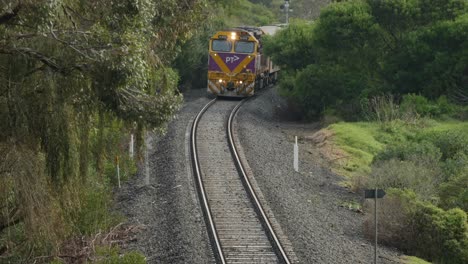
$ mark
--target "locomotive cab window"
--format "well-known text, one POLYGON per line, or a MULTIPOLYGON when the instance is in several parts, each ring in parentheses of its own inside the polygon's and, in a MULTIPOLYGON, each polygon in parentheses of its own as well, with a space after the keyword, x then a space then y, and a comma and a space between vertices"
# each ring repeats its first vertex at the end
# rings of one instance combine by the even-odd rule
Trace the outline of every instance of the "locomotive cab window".
POLYGON ((255 48, 255 42, 243 41, 237 41, 235 44, 235 52, 242 53, 253 53, 255 48))
POLYGON ((212 49, 213 51, 224 52, 230 52, 232 48, 232 43, 227 40, 213 40, 212 43, 212 49))

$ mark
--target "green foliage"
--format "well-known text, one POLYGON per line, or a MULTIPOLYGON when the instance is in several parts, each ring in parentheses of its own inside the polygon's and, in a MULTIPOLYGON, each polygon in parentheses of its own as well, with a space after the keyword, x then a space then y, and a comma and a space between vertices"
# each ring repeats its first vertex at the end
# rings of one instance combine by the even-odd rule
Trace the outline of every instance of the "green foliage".
MULTIPOLYGON (((115 157, 120 156, 123 180, 136 171, 135 162, 125 157, 129 134, 143 135, 147 127, 161 132, 180 106, 182 98, 176 89, 179 78, 171 63, 183 44, 191 35, 195 26, 206 18, 204 9, 209 0, 186 1, 164 0, 83 1, 77 0, 16 0, 8 1, 0 0, 0 148, 2 155, 0 159, 0 226, 4 226, 13 217, 22 226, 25 237, 19 237, 14 241, 7 236, 7 255, 25 248, 31 249, 22 256, 21 262, 30 262, 36 255, 50 255, 64 239, 79 233, 89 234, 110 226, 113 216, 109 215, 112 174, 106 172, 115 162, 115 157)), ((139 136, 138 141, 140 150, 143 145, 139 136)), ((0 233, 0 239, 5 240, 5 233, 0 233)))
POLYGON ((428 141, 415 142, 411 141, 405 141, 403 142, 389 145, 389 146, 375 156, 374 158, 374 162, 386 160, 395 159, 402 161, 405 160, 424 161, 424 163, 433 164, 437 164, 441 160, 442 154, 439 148, 435 146, 435 145, 428 141))
POLYGON ((56 259, 50 262, 48 263, 51 264, 64 264, 64 262, 58 259, 56 259))
POLYGON ((74 221, 74 225, 80 235, 91 235, 103 230, 107 230, 116 225, 123 220, 123 217, 111 212, 112 205, 111 192, 107 187, 97 182, 93 182, 79 191, 80 199, 80 207, 76 208, 74 212, 70 212, 72 217, 72 221, 74 221))
POLYGON ((440 206, 444 208, 455 208, 457 207, 462 209, 466 212, 468 212, 468 158, 465 157, 464 165, 461 165, 462 170, 457 174, 449 178, 447 182, 441 184, 439 192, 440 198, 440 206))
POLYGON ((433 164, 429 163, 426 157, 422 156, 415 156, 410 160, 405 160, 391 159, 374 163, 372 167, 372 176, 367 183, 369 187, 378 186, 385 189, 390 188, 410 189, 416 193, 420 199, 428 201, 437 200, 438 190, 438 186, 443 180, 440 169, 437 163, 433 164))
POLYGON ((316 52, 314 49, 312 34, 315 26, 305 21, 295 20, 294 23, 276 33, 274 37, 270 37, 264 38, 263 44, 264 46, 264 52, 270 56, 275 63, 285 70, 293 72, 304 68, 308 65, 315 63, 316 59, 316 52))
POLYGON ((463 111, 462 107, 449 102, 446 96, 442 96, 437 99, 437 101, 433 102, 422 96, 413 94, 404 95, 401 104, 401 112, 413 112, 421 116, 431 117, 435 118, 454 117, 458 116, 457 112, 463 111))
POLYGON ((226 13, 227 17, 226 21, 228 26, 238 26, 245 25, 258 26, 262 26, 267 25, 274 22, 275 18, 274 14, 267 8, 261 4, 255 4, 250 1, 246 0, 240 0, 232 3, 232 5, 226 9, 226 13))
POLYGON ((386 229, 381 229, 382 233, 380 237, 382 242, 402 248, 409 253, 427 259, 436 263, 465 263, 468 259, 468 234, 467 215, 464 211, 457 209, 443 210, 427 202, 421 202, 411 190, 388 189, 386 197, 381 204, 383 212, 387 212, 392 214, 379 218, 382 222, 379 224, 385 225, 386 229), (399 221, 388 222, 388 218, 394 220, 398 217, 399 221))
POLYGON ((339 173, 352 178, 370 173, 370 165, 374 156, 383 148, 383 144, 376 139, 379 132, 379 128, 367 123, 347 123, 341 122, 339 123, 330 125, 328 128, 334 133, 333 142, 337 147, 346 153, 346 159, 341 162, 337 169, 339 173))
POLYGON ((459 209, 452 209, 445 211, 430 204, 420 203, 417 208, 414 214, 415 241, 418 241, 414 249, 417 254, 440 263, 464 263, 468 261, 468 233, 467 216, 465 212, 459 209))
POLYGON ((460 130, 454 130, 450 131, 432 131, 425 133, 421 133, 417 138, 428 140, 441 150, 442 156, 442 160, 446 161, 445 160, 453 158, 458 154, 468 155, 468 135, 466 131, 460 130))
MULTIPOLYGON (((400 109, 397 104, 393 109, 396 113, 397 119, 383 118, 384 122, 337 123, 328 127, 334 132, 333 140, 334 146, 345 152, 344 160, 337 161, 338 172, 351 176, 350 181, 354 189, 374 187, 385 188, 388 194, 380 205, 379 220, 380 230, 379 239, 384 243, 398 248, 409 254, 413 254, 436 263, 465 263, 468 259, 468 226, 466 213, 468 209, 468 132, 468 123, 449 121, 410 122, 399 113, 400 109)), ((409 95, 403 99, 405 107, 410 106, 418 112, 439 113, 448 111, 433 110, 446 107, 445 98, 433 103, 420 96, 409 95)), ((373 215, 371 210, 366 221, 366 232, 369 236, 373 233, 372 219, 373 215)), ((388 101, 383 108, 388 107, 388 101)), ((381 114, 386 111, 378 110, 381 114)))
MULTIPOLYGON (((295 1, 290 1, 290 7, 293 11, 290 14, 291 17, 305 19, 315 19, 319 16, 321 9, 325 7, 328 4, 334 1, 328 0, 316 0, 312 1, 308 0, 293 0, 295 1)), ((283 2, 285 1, 281 0, 281 4, 285 3, 283 2)))
POLYGON ((119 254, 119 249, 116 247, 102 247, 97 249, 97 255, 99 259, 96 263, 99 264, 145 264, 147 263, 146 259, 140 252, 136 251, 131 251, 126 253, 122 255, 119 254))
MULTIPOLYGON (((468 26, 468 2, 461 0, 442 0, 434 2, 426 0, 416 0, 400 1, 396 0, 376 1, 371 0, 359 1, 336 2, 323 9, 318 20, 311 25, 304 23, 293 24, 288 28, 268 41, 265 46, 265 51, 287 72, 295 77, 296 81, 280 82, 283 92, 299 105, 306 117, 322 113, 324 109, 332 107, 340 111, 344 117, 351 119, 360 113, 358 106, 362 100, 377 95, 389 93, 396 95, 419 94, 433 100, 438 99, 437 103, 417 102, 431 107, 418 110, 418 114, 439 117, 455 115, 459 110, 449 102, 466 103, 468 92, 466 88, 468 60, 466 51, 468 26), (332 93, 328 94, 331 85, 334 89, 332 93), (330 74, 335 77, 330 81, 330 74), (321 71, 330 73, 324 75, 321 71)), ((413 96, 405 99, 408 101, 421 99, 413 96)))
POLYGON ((468 171, 467 147, 468 143, 467 133, 463 130, 451 129, 453 130, 437 131, 431 130, 418 132, 414 136, 403 142, 389 145, 374 157, 373 174, 381 180, 376 184, 385 187, 408 188, 414 190, 423 197, 427 199, 433 198, 439 196, 439 204, 445 208, 450 208, 459 207, 466 210, 467 206, 467 200, 464 180, 466 180, 466 171, 468 171), (411 182, 414 178, 415 182, 411 182))
POLYGON ((402 263, 409 264, 431 264, 431 263, 416 257, 412 256, 405 256, 401 259, 405 262, 402 263))

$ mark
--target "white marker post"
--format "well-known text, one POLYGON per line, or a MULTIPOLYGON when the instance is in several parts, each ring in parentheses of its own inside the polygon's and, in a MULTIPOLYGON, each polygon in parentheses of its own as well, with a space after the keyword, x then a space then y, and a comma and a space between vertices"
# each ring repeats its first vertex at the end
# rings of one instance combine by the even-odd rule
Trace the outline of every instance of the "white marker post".
POLYGON ((116 156, 116 161, 117 173, 118 185, 119 189, 121 188, 120 177, 120 173, 119 162, 119 158, 120 157, 116 156))
POLYGON ((134 136, 135 135, 131 134, 129 148, 129 154, 132 159, 134 156, 134 136))
POLYGON ((298 162, 299 164, 298 157, 298 143, 297 136, 295 136, 294 153, 294 170, 297 172, 299 172, 299 166, 298 162))
POLYGON ((151 146, 148 140, 148 134, 146 131, 145 136, 145 140, 144 138, 145 146, 145 184, 147 187, 150 183, 150 178, 149 161, 149 157, 148 150, 151 149, 151 146))

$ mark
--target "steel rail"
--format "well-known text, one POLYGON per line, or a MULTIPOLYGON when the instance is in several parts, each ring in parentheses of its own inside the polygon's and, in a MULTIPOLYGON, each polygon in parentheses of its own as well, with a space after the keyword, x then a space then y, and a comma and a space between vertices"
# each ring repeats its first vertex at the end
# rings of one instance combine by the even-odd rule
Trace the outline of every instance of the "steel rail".
MULTIPOLYGON (((251 203, 257 212, 258 219, 264 228, 269 241, 280 262, 288 264, 291 263, 272 226, 253 188, 251 183, 246 174, 245 169, 240 159, 237 148, 234 142, 232 123, 239 109, 245 101, 245 99, 234 107, 229 116, 226 128, 228 137, 228 144, 238 173, 240 177, 251 203)), ((203 182, 197 150, 197 131, 199 122, 204 113, 217 101, 213 99, 203 107, 194 119, 191 130, 191 148, 192 164, 194 171, 198 188, 198 192, 209 233, 216 260, 219 263, 226 264, 226 257, 223 250, 209 203, 204 182, 203 182)))
POLYGON ((211 105, 212 105, 216 102, 216 98, 207 103, 203 108, 198 114, 195 119, 192 126, 191 137, 191 149, 192 159, 194 170, 196 175, 200 198, 202 203, 203 211, 208 222, 210 232, 212 243, 214 243, 215 253, 217 259, 220 263, 225 264, 226 262, 225 258, 218 235, 213 219, 207 198, 205 188, 203 183, 201 174, 200 165, 197 152, 197 147, 196 134, 199 121, 201 117, 211 105))
POLYGON ((233 128, 232 124, 235 117, 241 105, 246 101, 244 100, 236 106, 232 111, 229 117, 227 126, 227 130, 230 148, 236 162, 236 166, 242 175, 243 181, 247 187, 247 191, 251 197, 253 201, 254 206, 257 210, 260 215, 261 221, 265 225, 266 231, 268 235, 272 241, 273 247, 276 249, 278 257, 286 264, 290 264, 291 262, 288 257, 271 224, 259 200, 245 171, 245 169, 240 159, 236 145, 234 141, 233 134, 233 128))

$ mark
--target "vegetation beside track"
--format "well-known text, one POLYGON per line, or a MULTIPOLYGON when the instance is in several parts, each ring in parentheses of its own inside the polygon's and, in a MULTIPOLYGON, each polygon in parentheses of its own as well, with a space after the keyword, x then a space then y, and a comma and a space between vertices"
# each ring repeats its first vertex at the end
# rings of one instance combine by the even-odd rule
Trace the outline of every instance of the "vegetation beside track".
MULTIPOLYGON (((321 144, 334 162, 338 173, 348 176, 348 183, 354 190, 377 187, 386 188, 389 193, 383 204, 385 214, 381 223, 383 232, 380 241, 437 263, 468 263, 468 225, 467 221, 468 199, 468 113, 467 108, 468 96, 466 71, 468 67, 467 47, 468 43, 468 2, 463 0, 451 0, 433 1, 425 0, 391 1, 351 0, 336 2, 323 9, 318 19, 312 22, 296 20, 288 27, 266 41, 264 49, 282 69, 280 81, 280 93, 290 100, 291 108, 306 120, 314 119, 355 121, 332 124, 316 138, 331 141, 331 145, 321 144)), ((370 218, 366 223, 366 230, 370 233, 372 222, 370 218)))
POLYGON ((280 84, 281 91, 301 113, 306 118, 313 118, 333 109, 338 114, 347 119, 356 120, 362 113, 361 104, 373 96, 384 94, 393 94, 399 99, 407 93, 419 94, 431 100, 437 100, 442 96, 460 104, 466 103, 468 98, 466 70, 468 66, 466 51, 468 35, 468 3, 463 0, 446 0, 434 2, 427 0, 393 1, 354 0, 331 4, 323 9, 318 19, 313 22, 305 21, 295 21, 264 44, 264 50, 282 69, 280 84))
POLYGON ((180 106, 182 99, 177 90, 179 76, 171 64, 182 45, 195 31, 195 26, 207 20, 206 6, 216 6, 224 1, 200 0, 183 2, 172 0, 114 1, 27 0, 23 1, 0 1, 0 243, 0 263, 35 263, 85 261, 109 263, 144 263, 144 256, 133 251, 122 257, 117 245, 125 241, 133 227, 122 227, 123 217, 111 212, 113 205, 113 190, 117 187, 116 166, 118 156, 122 182, 135 173, 137 164, 142 158, 144 132, 150 129, 161 132, 180 106), (128 147, 131 132, 135 135, 136 145, 134 159, 128 156, 128 147), (97 247, 108 253, 97 252, 97 247))
MULTIPOLYGON (((380 219, 380 242, 405 250, 409 254, 413 254, 438 263, 465 263, 468 256, 468 224, 467 220, 468 202, 468 122, 447 118, 443 120, 430 118, 414 112, 411 117, 396 104, 389 104, 389 100, 380 113, 380 117, 392 112, 395 116, 384 121, 340 122, 330 125, 325 129, 331 136, 327 140, 335 151, 341 152, 341 156, 332 162, 336 172, 347 177, 346 183, 352 190, 360 192, 362 189, 379 187, 387 190, 387 197, 381 202, 380 219), (393 107, 393 111, 387 111, 393 107)), ((365 225, 366 234, 371 238, 373 234, 372 204, 366 203, 364 207, 368 215, 365 225)), ((456 108, 463 108, 452 105, 456 108)))
MULTIPOLYGON (((110 263, 126 261, 130 263, 145 262, 136 252, 121 257, 118 247, 104 239, 118 234, 124 240, 120 223, 124 221, 123 217, 111 212, 113 192, 117 185, 115 157, 119 157, 122 182, 135 173, 137 163, 141 162, 144 134, 149 128, 162 133, 166 122, 172 118, 182 99, 176 88, 190 83, 197 88, 206 86, 207 40, 213 31, 230 26, 268 24, 276 21, 281 0, 261 1, 196 0, 182 3, 174 0, 113 1, 107 0, 90 3, 74 0, 0 1, 0 180, 0 262, 49 262, 58 263, 82 259, 110 263), (135 134, 136 152, 134 159, 128 157, 128 144, 131 133, 135 134), (93 250, 100 247, 100 252, 93 250)), ((136 227, 124 227, 126 232, 136 227)))

